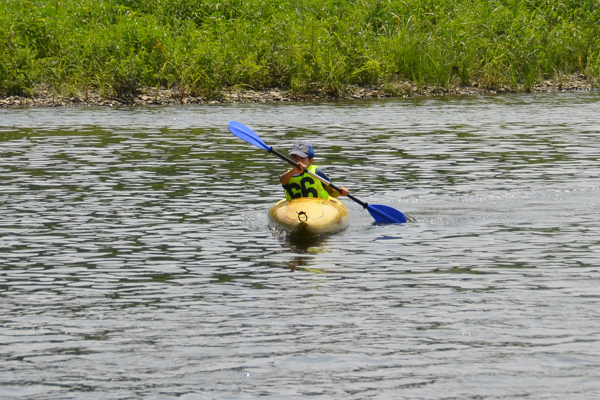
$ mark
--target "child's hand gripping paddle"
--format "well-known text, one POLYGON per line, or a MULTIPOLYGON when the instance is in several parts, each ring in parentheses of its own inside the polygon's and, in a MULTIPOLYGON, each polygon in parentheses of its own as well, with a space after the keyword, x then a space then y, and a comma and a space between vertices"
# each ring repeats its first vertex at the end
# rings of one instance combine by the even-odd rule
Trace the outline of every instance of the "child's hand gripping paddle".
MULTIPOLYGON (((263 142, 257 134, 249 128, 239 122, 231 121, 229 127, 230 132, 239 138, 268 152, 273 154, 297 168, 301 169, 299 165, 291 159, 275 150, 263 142)), ((351 195, 348 195, 349 198, 365 208, 378 223, 403 223, 407 222, 405 215, 401 212, 391 207, 382 205, 373 205, 363 202, 351 195)), ((306 173, 336 190, 341 193, 341 189, 325 179, 305 169, 306 173)))

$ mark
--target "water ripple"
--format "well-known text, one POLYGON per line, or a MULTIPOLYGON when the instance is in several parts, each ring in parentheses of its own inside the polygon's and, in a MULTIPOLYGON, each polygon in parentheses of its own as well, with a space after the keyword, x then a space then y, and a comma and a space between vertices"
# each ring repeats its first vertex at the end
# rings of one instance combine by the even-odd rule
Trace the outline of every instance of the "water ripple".
POLYGON ((124 398, 172 399, 324 396, 328 398, 451 398, 589 398, 600 391, 597 359, 600 354, 598 296, 600 245, 598 241, 598 93, 372 101, 347 103, 134 108, 130 109, 0 110, 0 398, 124 398), (280 161, 232 136, 226 129, 229 120, 239 120, 253 128, 269 144, 284 152, 299 138, 312 142, 318 161, 337 184, 347 186, 362 200, 400 209, 412 218, 405 225, 377 225, 363 208, 346 199, 352 223, 343 233, 298 243, 269 227, 265 212, 283 195, 277 176, 287 168, 280 161))

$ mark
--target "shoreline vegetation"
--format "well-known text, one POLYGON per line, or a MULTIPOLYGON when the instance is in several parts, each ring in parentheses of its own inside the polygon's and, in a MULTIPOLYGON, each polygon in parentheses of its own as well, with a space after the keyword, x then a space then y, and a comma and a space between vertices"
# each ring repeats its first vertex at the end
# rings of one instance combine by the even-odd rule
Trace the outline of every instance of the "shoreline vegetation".
POLYGON ((279 2, 258 0, 0 0, 0 107, 97 106, 303 101, 369 98, 597 90, 600 79, 600 0, 286 0, 279 2))

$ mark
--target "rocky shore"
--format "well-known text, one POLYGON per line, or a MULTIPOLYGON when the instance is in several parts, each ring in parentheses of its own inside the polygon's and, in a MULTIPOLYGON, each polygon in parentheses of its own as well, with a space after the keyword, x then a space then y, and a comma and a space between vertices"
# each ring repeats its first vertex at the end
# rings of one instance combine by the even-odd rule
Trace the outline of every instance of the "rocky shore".
MULTIPOLYGON (((55 107, 89 107, 104 106, 109 107, 130 106, 195 104, 259 103, 280 102, 315 101, 342 99, 357 99, 459 95, 472 96, 523 92, 522 88, 512 88, 504 86, 492 89, 475 86, 455 86, 450 89, 430 87, 420 89, 411 82, 403 82, 394 84, 377 86, 347 86, 339 96, 335 96, 319 93, 298 94, 278 89, 273 89, 262 91, 234 88, 225 89, 218 96, 211 98, 196 97, 187 95, 176 89, 140 89, 139 93, 106 98, 94 91, 76 96, 66 97, 52 94, 45 90, 39 90, 31 97, 12 96, 0 98, 0 108, 55 107)), ((544 81, 533 87, 531 93, 551 92, 584 91, 599 90, 596 86, 582 74, 574 74, 557 79, 544 81)))

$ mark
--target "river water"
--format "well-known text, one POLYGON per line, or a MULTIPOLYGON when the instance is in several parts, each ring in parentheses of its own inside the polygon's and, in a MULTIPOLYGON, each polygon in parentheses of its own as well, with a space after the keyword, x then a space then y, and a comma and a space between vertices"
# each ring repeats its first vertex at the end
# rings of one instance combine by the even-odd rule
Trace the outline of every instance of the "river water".
POLYGON ((256 397, 286 399, 306 397, 346 399, 588 399, 600 396, 600 134, 600 93, 551 94, 263 105, 259 104, 133 108, 0 110, 0 399, 246 399, 256 397), (286 152, 296 140, 310 140, 316 151, 316 161, 336 184, 346 186, 360 200, 395 207, 412 218, 403 225, 377 225, 364 209, 346 198, 352 223, 344 232, 300 244, 269 228, 266 212, 283 194, 277 178, 287 167, 280 160, 232 136, 226 128, 231 119, 247 124, 269 145, 286 152))

